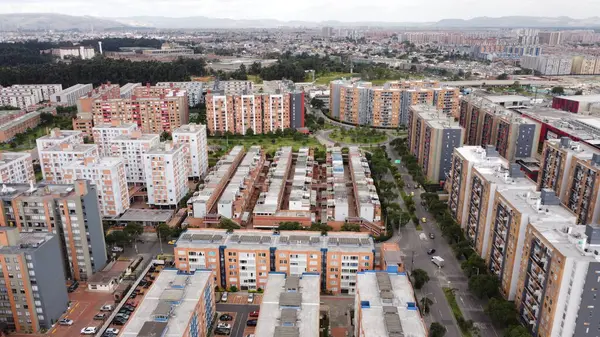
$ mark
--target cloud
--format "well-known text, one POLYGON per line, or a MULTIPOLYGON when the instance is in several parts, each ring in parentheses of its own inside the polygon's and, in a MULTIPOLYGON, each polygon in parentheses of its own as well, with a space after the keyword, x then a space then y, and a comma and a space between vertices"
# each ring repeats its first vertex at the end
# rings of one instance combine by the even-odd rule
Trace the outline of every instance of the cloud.
POLYGON ((576 18, 587 18, 592 13, 600 13, 600 0, 578 0, 578 5, 565 7, 563 0, 505 0, 498 2, 463 0, 429 0, 425 1, 403 0, 307 0, 292 2, 276 0, 98 0, 0 0, 0 13, 38 13, 42 12, 109 17, 146 16, 165 16, 178 17, 199 15, 203 16, 238 19, 269 19, 318 21, 327 20, 350 21, 434 21, 446 18, 470 18, 480 16, 534 15, 539 16, 570 16, 576 18))

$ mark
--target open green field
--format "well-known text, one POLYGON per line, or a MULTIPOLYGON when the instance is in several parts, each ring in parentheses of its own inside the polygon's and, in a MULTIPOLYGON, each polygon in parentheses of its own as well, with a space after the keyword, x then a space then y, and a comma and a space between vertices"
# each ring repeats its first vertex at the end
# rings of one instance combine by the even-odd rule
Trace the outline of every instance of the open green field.
POLYGON ((387 140, 387 135, 383 132, 378 131, 367 128, 354 128, 356 129, 344 130, 336 130, 329 134, 330 139, 336 142, 349 144, 351 143, 366 144, 370 144, 383 142, 387 140))
MULTIPOLYGON (((333 72, 325 75, 320 75, 319 74, 314 83, 323 85, 328 84, 332 81, 337 79, 346 78, 350 78, 354 76, 358 76, 358 74, 333 72)), ((308 80, 312 79, 311 78, 309 74, 308 80)))

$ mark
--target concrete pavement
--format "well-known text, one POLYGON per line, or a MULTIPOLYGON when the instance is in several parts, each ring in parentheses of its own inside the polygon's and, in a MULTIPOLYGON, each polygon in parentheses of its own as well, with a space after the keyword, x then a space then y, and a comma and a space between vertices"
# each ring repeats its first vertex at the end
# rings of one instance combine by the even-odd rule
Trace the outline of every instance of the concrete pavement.
POLYGON ((236 317, 234 323, 232 327, 230 337, 243 337, 244 331, 246 327, 246 323, 251 312, 260 310, 260 306, 256 305, 238 304, 217 303, 216 306, 217 312, 221 313, 226 312, 236 312, 236 317))

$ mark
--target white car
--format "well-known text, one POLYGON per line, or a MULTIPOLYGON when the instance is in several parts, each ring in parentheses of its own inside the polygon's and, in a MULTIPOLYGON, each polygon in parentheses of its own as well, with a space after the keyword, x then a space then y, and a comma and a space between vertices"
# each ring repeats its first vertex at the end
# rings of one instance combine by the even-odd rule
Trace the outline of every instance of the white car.
POLYGON ((112 249, 112 252, 123 252, 124 249, 121 247, 114 246, 112 249))
POLYGON ((58 320, 58 324, 61 325, 69 326, 73 325, 73 320, 65 318, 58 320))
POLYGON ((219 323, 217 326, 217 328, 224 329, 231 329, 231 325, 227 323, 219 323))
POLYGON ((223 292, 221 298, 221 302, 227 302, 228 297, 228 293, 227 292, 223 292))
POLYGON ((113 306, 109 304, 107 305, 103 305, 100 310, 101 311, 111 311, 113 310, 113 306))
POLYGON ((86 335, 93 335, 97 333, 97 328, 95 327, 86 327, 81 330, 81 334, 86 335))
POLYGON ((247 302, 249 303, 253 303, 254 298, 254 294, 252 293, 251 292, 248 296, 247 302))
POLYGON ((105 333, 109 333, 117 335, 118 334, 120 330, 116 328, 109 328, 105 330, 105 333))

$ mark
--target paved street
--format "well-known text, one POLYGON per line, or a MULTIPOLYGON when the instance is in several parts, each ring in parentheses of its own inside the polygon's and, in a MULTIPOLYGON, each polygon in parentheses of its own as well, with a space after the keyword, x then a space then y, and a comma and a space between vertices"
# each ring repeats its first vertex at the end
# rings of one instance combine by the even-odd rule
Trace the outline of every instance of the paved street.
MULTIPOLYGON (((481 331, 481 335, 487 335, 497 337, 501 335, 491 325, 489 319, 483 312, 483 302, 472 296, 468 290, 468 280, 464 274, 452 250, 436 224, 434 219, 421 204, 420 194, 424 192, 423 190, 414 190, 414 181, 402 164, 399 170, 403 176, 406 193, 415 192, 414 198, 417 218, 427 218, 427 222, 421 225, 423 230, 418 232, 412 223, 401 229, 399 234, 390 239, 399 243, 401 249, 405 255, 405 264, 408 270, 419 268, 425 270, 430 277, 430 281, 418 292, 419 298, 426 296, 434 301, 430 315, 425 317, 427 322, 437 321, 445 325, 448 331, 446 337, 460 336, 460 332, 444 295, 442 287, 456 288, 456 298, 463 314, 467 320, 472 319, 481 331), (431 256, 426 253, 429 248, 436 249, 435 255, 440 256, 445 260, 444 268, 438 268, 431 261, 431 256), (425 233, 427 237, 424 241, 420 237, 420 233, 425 233), (429 233, 433 233, 436 238, 432 240, 428 238, 429 233)), ((401 157, 388 147, 388 154, 393 162, 401 157)), ((398 203, 404 203, 400 196, 398 203)))

